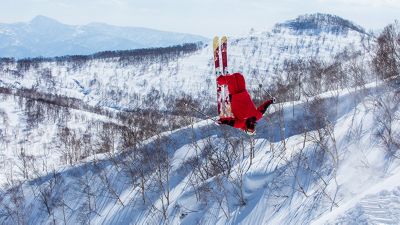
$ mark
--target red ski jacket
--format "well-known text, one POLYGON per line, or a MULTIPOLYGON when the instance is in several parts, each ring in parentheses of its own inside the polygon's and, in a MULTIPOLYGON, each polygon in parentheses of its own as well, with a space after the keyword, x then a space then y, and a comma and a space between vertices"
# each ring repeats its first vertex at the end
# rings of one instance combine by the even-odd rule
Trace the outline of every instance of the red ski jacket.
POLYGON ((246 130, 246 119, 253 117, 255 117, 257 121, 262 118, 263 114, 258 110, 256 108, 246 88, 245 84, 245 80, 242 74, 238 73, 233 74, 224 76, 222 75, 217 78, 217 83, 220 85, 227 85, 229 91, 231 102, 231 110, 235 118, 234 127, 246 130))

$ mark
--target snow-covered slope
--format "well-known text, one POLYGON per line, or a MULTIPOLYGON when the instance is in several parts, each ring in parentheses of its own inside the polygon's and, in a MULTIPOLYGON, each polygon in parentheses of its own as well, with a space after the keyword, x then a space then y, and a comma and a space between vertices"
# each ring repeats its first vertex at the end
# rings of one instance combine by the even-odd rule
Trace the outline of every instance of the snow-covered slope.
POLYGON ((65 55, 71 55, 92 54, 99 51, 116 50, 123 50, 156 47, 163 47, 187 43, 207 41, 207 38, 195 35, 162 31, 151 29, 136 27, 120 27, 99 23, 92 23, 87 25, 75 26, 63 24, 53 19, 43 16, 37 16, 28 23, 0 24, 0 57, 9 57, 22 58, 43 56, 44 57, 49 57, 65 55))
POLYGON ((251 137, 231 127, 218 126, 211 120, 195 119, 181 98, 208 114, 215 113, 215 86, 212 55, 210 45, 198 46, 184 50, 184 46, 113 54, 109 57, 84 56, 15 61, 8 59, 0 60, 0 224, 311 224, 399 224, 399 148, 400 144, 399 85, 398 78, 384 82, 378 81, 368 66, 373 38, 360 27, 335 16, 317 14, 304 16, 279 24, 270 32, 253 32, 247 37, 229 37, 229 71, 244 73, 252 97, 268 98, 266 88, 277 85, 278 104, 272 106, 264 119, 257 124, 257 136, 251 137), (288 63, 310 60, 315 71, 288 71, 288 63), (296 85, 286 81, 294 74, 303 75, 301 90, 293 97, 287 89, 298 90, 296 85), (156 129, 144 135, 137 135, 150 130, 158 120, 165 125, 167 132, 161 133, 156 129), (192 125, 174 130, 171 124, 177 122, 192 125), (296 99, 287 102, 282 99, 296 99), (150 134, 155 135, 143 141, 150 134))
MULTIPOLYGON (((65 223, 126 224, 316 224, 398 224, 399 206, 399 188, 400 165, 397 158, 387 154, 377 133, 380 128, 378 117, 386 117, 382 112, 389 110, 393 116, 399 116, 397 85, 391 88, 383 84, 370 83, 365 89, 326 93, 306 102, 274 105, 269 121, 258 123, 257 134, 253 139, 234 129, 216 126, 210 119, 188 127, 155 136, 136 149, 111 156, 97 156, 85 163, 65 168, 48 175, 25 183, 4 193, 0 206, 3 215, 0 219, 5 224, 19 222, 31 224, 65 223), (310 124, 317 116, 302 117, 304 113, 312 114, 315 107, 329 111, 322 118, 328 122, 326 127, 310 126, 306 128, 295 124, 310 124), (278 140, 273 139, 278 129, 285 135, 278 140), (151 154, 152 162, 146 162, 146 153, 151 154), (281 124, 278 119, 283 115, 285 123, 281 124)), ((400 121, 395 119, 391 124, 394 130, 399 128, 400 121)))
MULTIPOLYGON (((97 148, 89 145, 102 145, 102 143, 109 140, 103 137, 109 135, 103 132, 107 126, 122 126, 120 122, 113 117, 65 107, 49 104, 45 102, 36 101, 32 99, 6 94, 0 94, 0 178, 0 185, 10 184, 15 180, 33 179, 55 169, 59 168, 66 164, 71 164, 95 153, 97 148), (81 149, 77 152, 72 152, 77 148, 81 149)), ((116 135, 110 139, 118 143, 119 136, 116 135)))
MULTIPOLYGON (((25 70, 23 63, 4 63, 0 78, 0 85, 12 87, 19 87, 34 88, 43 92, 50 92, 62 95, 79 98, 90 104, 122 109, 132 110, 143 105, 144 99, 152 92, 156 91, 162 96, 157 104, 165 108, 165 103, 162 98, 171 98, 185 94, 192 96, 196 99, 202 99, 202 102, 214 102, 215 96, 212 50, 208 44, 194 52, 190 52, 179 57, 168 55, 151 60, 144 59, 140 63, 124 62, 118 57, 103 59, 93 59, 82 62, 44 62, 34 63, 25 70), (50 81, 44 81, 44 72, 50 81)), ((318 35, 298 33, 288 26, 283 26, 278 24, 273 32, 255 32, 247 37, 229 37, 228 58, 230 72, 243 72, 251 90, 260 86, 269 87, 273 78, 280 77, 284 72, 285 62, 302 59, 306 60, 314 58, 321 60, 332 61, 338 53, 349 52, 358 52, 365 53, 364 46, 369 46, 372 39, 369 35, 357 30, 343 28, 346 32, 334 33, 322 30, 318 35)))

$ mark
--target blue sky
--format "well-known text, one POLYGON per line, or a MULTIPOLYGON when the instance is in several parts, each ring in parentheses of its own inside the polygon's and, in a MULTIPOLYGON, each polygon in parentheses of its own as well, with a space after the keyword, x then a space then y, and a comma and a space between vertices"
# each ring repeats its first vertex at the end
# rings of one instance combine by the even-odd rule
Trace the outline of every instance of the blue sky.
POLYGON ((269 30, 275 23, 294 18, 301 14, 318 12, 334 14, 350 20, 362 26, 368 30, 381 28, 387 24, 400 19, 400 0, 273 0, 179 0, 56 0, 0 0, 0 23, 23 22, 29 21, 36 15, 48 16, 67 24, 83 25, 92 22, 103 22, 114 25, 127 26, 137 26, 172 31, 198 34, 208 37, 224 34, 233 35, 244 35, 252 28, 259 30, 269 30))

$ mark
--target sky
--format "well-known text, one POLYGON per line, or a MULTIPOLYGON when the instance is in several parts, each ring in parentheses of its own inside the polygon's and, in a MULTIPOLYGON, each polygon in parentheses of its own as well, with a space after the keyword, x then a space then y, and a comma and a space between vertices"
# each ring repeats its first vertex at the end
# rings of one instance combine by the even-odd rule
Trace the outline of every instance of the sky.
POLYGON ((113 25, 143 27, 169 31, 197 34, 210 38, 216 35, 223 35, 238 36, 247 34, 253 28, 257 31, 268 31, 277 23, 296 18, 298 15, 316 13, 330 13, 352 21, 368 30, 379 30, 388 24, 400 19, 400 0, 217 0, 102 0, 0 0, 0 23, 28 22, 37 15, 41 15, 53 18, 65 24, 82 25, 92 22, 103 22, 113 25))

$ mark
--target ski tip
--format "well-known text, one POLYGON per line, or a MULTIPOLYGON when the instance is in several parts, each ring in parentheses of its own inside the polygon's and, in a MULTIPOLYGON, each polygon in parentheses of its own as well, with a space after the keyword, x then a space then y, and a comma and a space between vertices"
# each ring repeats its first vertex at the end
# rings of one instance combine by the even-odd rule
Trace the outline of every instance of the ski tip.
POLYGON ((215 36, 213 40, 213 49, 216 50, 219 46, 219 37, 217 36, 215 36))
POLYGON ((227 36, 223 36, 221 39, 222 44, 223 43, 227 42, 227 36))
POLYGON ((219 37, 217 36, 216 35, 213 39, 213 43, 215 44, 219 42, 219 37))

